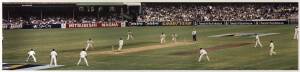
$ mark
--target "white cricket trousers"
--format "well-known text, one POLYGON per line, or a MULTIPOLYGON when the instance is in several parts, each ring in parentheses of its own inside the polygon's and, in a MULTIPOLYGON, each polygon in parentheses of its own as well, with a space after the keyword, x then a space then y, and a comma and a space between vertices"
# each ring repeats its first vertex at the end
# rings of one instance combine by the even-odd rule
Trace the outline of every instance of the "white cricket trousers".
POLYGON ((298 39, 298 33, 299 32, 295 31, 293 39, 298 39))
POLYGON ((84 49, 86 50, 91 47, 93 47, 92 44, 87 44, 87 47, 84 49))
POLYGON ((276 55, 276 52, 272 49, 271 48, 269 55, 271 55, 269 56, 276 55))
POLYGON ((35 56, 33 55, 29 55, 26 61, 28 62, 29 59, 32 58, 34 62, 37 62, 35 56))
POLYGON ((262 45, 260 41, 261 40, 256 40, 255 46, 253 47, 257 47, 259 45, 261 48, 262 46, 262 45))
POLYGON ((55 66, 57 66, 57 62, 56 57, 51 57, 50 66, 52 66, 54 62, 54 67, 55 66))
POLYGON ((176 38, 174 37, 171 39, 175 42, 176 42, 176 38))
POLYGON ((207 54, 201 54, 198 59, 198 62, 201 62, 203 56, 205 55, 207 60, 210 61, 210 60, 207 54))
POLYGON ((118 50, 121 50, 123 46, 123 44, 119 44, 119 46, 118 50))
POLYGON ((161 38, 160 42, 161 44, 166 42, 165 39, 166 38, 161 38))
POLYGON ((127 40, 132 39, 134 39, 132 35, 128 35, 127 38, 127 40))
POLYGON ((80 57, 79 61, 78 61, 77 65, 79 65, 81 61, 82 58, 86 64, 86 66, 90 66, 88 64, 87 58, 86 60, 86 57, 80 57))

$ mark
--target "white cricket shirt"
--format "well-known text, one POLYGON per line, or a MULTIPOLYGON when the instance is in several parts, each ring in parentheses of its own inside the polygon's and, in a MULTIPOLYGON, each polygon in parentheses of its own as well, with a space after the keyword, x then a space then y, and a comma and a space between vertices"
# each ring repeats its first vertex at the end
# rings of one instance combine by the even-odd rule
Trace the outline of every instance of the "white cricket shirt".
POLYGON ((87 43, 88 44, 92 44, 94 42, 92 40, 88 40, 87 43))
POLYGON ((272 43, 270 43, 270 47, 273 48, 274 48, 274 44, 272 43))
POLYGON ((119 40, 119 44, 122 45, 123 45, 123 40, 119 40))
POLYGON ((196 31, 192 31, 192 35, 196 35, 196 31))
POLYGON ((257 34, 256 36, 256 40, 259 40, 259 36, 257 34))
POLYGON ((167 36, 164 34, 163 34, 159 37, 164 38, 167 36))
POLYGON ((201 56, 203 54, 207 54, 207 51, 203 49, 201 50, 200 51, 201 56))
POLYGON ((80 57, 83 58, 87 56, 87 55, 86 51, 81 51, 80 53, 80 57))
POLYGON ((30 51, 29 50, 28 55, 34 55, 36 53, 34 51, 30 51))
POLYGON ((57 55, 58 54, 54 51, 53 51, 50 53, 51 57, 56 57, 57 55))

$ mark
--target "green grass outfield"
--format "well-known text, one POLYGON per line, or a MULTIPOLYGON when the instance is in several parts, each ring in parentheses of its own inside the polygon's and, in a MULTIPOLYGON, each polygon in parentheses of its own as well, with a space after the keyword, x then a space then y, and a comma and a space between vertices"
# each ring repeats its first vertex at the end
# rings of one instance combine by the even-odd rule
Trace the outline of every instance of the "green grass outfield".
POLYGON ((26 29, 4 30, 3 33, 4 38, 3 43, 3 63, 24 63, 26 58, 26 54, 31 47, 36 49, 38 64, 46 64, 50 63, 49 55, 52 48, 56 48, 58 53, 58 65, 66 65, 58 68, 51 68, 54 70, 82 70, 86 69, 93 70, 164 70, 218 70, 238 70, 242 69, 251 70, 267 70, 271 69, 280 70, 296 70, 298 67, 298 55, 297 40, 292 39, 294 31, 294 25, 235 25, 231 26, 215 25, 209 25, 205 26, 183 26, 137 27, 115 28, 88 28, 66 29, 26 29), (174 32, 178 33, 178 40, 181 41, 185 40, 190 41, 192 40, 191 31, 196 27, 199 41, 196 44, 181 46, 170 48, 164 48, 139 52, 131 53, 123 55, 89 55, 88 59, 90 66, 87 68, 83 62, 80 66, 75 66, 79 58, 79 53, 81 49, 85 47, 86 40, 91 37, 94 41, 96 50, 88 51, 89 52, 97 52, 111 50, 111 45, 117 45, 119 37, 127 38, 127 30, 131 30, 134 32, 135 40, 125 41, 125 45, 123 49, 140 47, 154 45, 158 45, 160 40, 159 39, 161 32, 165 32, 167 35, 167 42, 170 43, 171 39, 170 34, 174 32), (244 37, 228 37, 212 38, 207 36, 229 33, 234 33, 236 32, 248 32, 271 33, 279 33, 281 34, 260 37, 264 48, 253 48, 254 44, 247 45, 234 48, 229 48, 212 51, 208 53, 211 59, 210 63, 203 59, 203 63, 197 63, 198 54, 196 50, 200 47, 206 48, 219 45, 249 42, 254 42, 254 38, 244 37), (275 49, 279 54, 275 56, 268 56, 268 46, 270 40, 275 40, 275 49))

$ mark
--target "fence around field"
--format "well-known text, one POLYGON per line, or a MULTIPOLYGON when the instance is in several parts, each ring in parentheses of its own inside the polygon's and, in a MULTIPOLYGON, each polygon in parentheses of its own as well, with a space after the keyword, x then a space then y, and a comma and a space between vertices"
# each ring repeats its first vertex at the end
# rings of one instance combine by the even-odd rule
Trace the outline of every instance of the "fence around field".
POLYGON ((257 19, 257 20, 239 21, 166 21, 160 22, 156 21, 144 22, 113 22, 95 23, 76 23, 58 24, 4 24, 2 25, 3 29, 40 29, 59 28, 97 28, 116 27, 122 27, 141 26, 190 26, 209 25, 277 25, 294 24, 298 24, 298 19, 257 19))
POLYGON ((285 19, 268 19, 264 20, 258 19, 260 20, 256 20, 240 21, 171 21, 157 22, 153 21, 149 22, 128 22, 126 26, 190 26, 207 25, 276 25, 291 24, 290 22, 289 24, 289 20, 285 19))

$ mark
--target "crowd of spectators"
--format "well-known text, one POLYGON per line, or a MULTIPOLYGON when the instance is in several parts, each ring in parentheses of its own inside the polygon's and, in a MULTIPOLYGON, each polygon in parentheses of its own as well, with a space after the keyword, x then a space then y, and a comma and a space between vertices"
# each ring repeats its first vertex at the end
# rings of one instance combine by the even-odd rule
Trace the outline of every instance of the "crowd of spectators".
POLYGON ((105 23, 114 22, 118 22, 120 23, 124 21, 122 18, 123 17, 117 16, 109 16, 97 17, 89 16, 73 18, 74 17, 43 17, 45 18, 36 17, 32 16, 32 17, 25 18, 21 17, 11 18, 5 19, 4 17, 2 25, 4 29, 8 29, 7 28, 11 29, 15 29, 22 28, 23 25, 30 24, 70 24, 79 23, 83 24, 100 23, 105 23))
POLYGON ((7 28, 15 29, 16 28, 22 28, 22 25, 26 23, 26 21, 21 18, 17 18, 13 19, 1 19, 3 20, 2 24, 2 28, 6 29, 7 28), (9 27, 9 25, 10 25, 10 26, 9 27))
MULTIPOLYGON (((298 17, 298 5, 294 3, 277 3, 279 4, 273 3, 145 3, 147 4, 142 4, 142 14, 136 17, 136 18, 138 22, 157 21, 239 21, 259 19, 286 19, 290 17, 298 17)), ((39 17, 35 16, 29 17, 16 17, 4 18, 3 21, 3 25, 14 25, 16 26, 24 24, 56 24, 79 23, 90 23, 113 22, 120 22, 125 21, 121 15, 113 14, 111 15, 97 17, 93 16, 75 17, 67 17, 49 16, 39 17)))
POLYGON ((212 4, 198 3, 199 4, 191 3, 155 3, 151 4, 142 4, 143 14, 137 17, 137 21, 240 21, 244 20, 265 19, 286 19, 291 16, 297 16, 298 10, 298 5, 296 4, 292 4, 288 3, 284 4, 274 4, 270 3, 266 4, 262 3, 255 3, 251 4, 247 3, 216 3, 212 4))
POLYGON ((42 18, 38 17, 32 17, 34 16, 26 18, 21 17, 5 19, 3 19, 3 24, 59 24, 76 23, 94 23, 111 22, 116 22, 123 21, 122 17, 118 16, 113 16, 97 17, 90 16, 80 17, 75 17, 77 18, 69 17, 46 17, 42 18))

